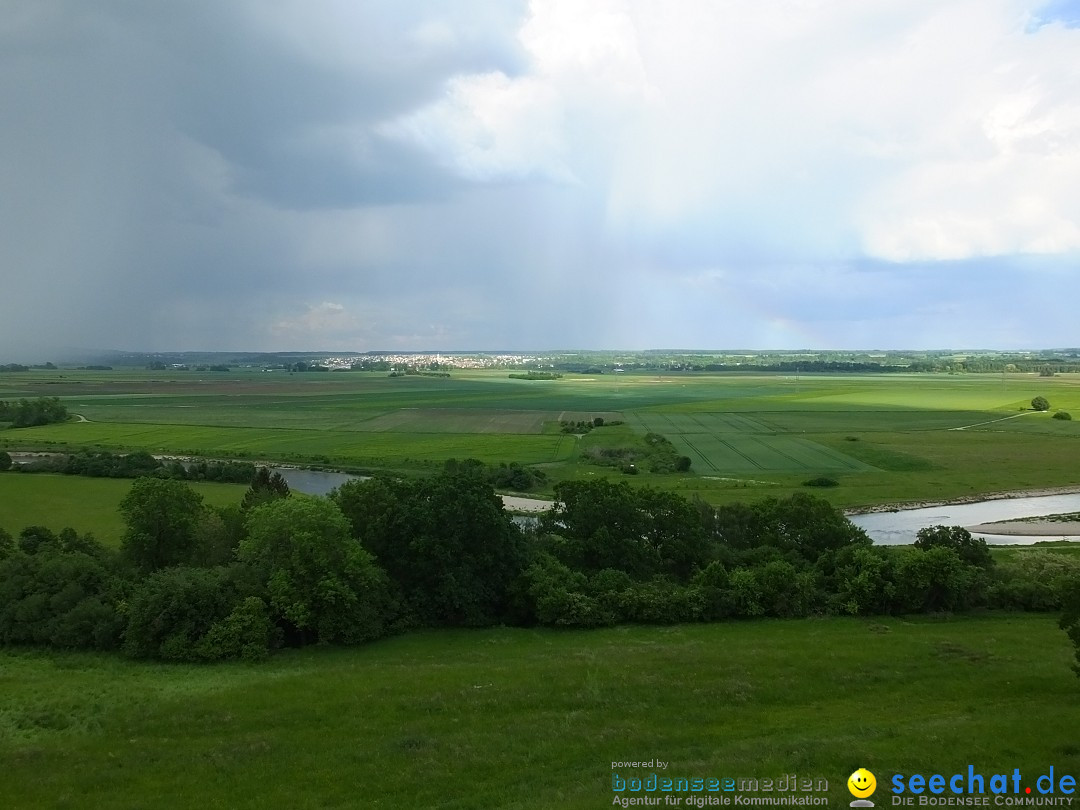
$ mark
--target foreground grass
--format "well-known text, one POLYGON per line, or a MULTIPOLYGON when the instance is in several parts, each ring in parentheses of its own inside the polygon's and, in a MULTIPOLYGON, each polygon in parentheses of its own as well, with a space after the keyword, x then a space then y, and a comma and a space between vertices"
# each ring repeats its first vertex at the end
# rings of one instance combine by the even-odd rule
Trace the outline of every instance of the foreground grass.
MULTIPOLYGON (((130 479, 90 478, 55 474, 2 472, 0 476, 0 528, 14 534, 31 525, 42 525, 56 532, 69 526, 82 533, 89 532, 108 545, 117 545, 125 529, 118 506, 134 482, 130 479)), ((245 485, 198 482, 188 482, 203 497, 206 503, 216 505, 239 503, 247 489, 245 485)))
POLYGON ((1008 615, 917 621, 836 619, 565 632, 508 629, 419 633, 360 648, 291 651, 260 665, 170 666, 132 663, 113 656, 0 650, 0 762, 0 805, 7 807, 396 808, 597 808, 611 806, 611 762, 662 758, 671 776, 766 777, 790 773, 829 779, 831 805, 849 802, 843 781, 857 766, 869 767, 883 784, 892 772, 951 773, 970 764, 989 773, 1016 767, 1033 778, 1053 765, 1057 774, 1080 772, 1080 683, 1068 668, 1072 650, 1050 616, 1008 615))

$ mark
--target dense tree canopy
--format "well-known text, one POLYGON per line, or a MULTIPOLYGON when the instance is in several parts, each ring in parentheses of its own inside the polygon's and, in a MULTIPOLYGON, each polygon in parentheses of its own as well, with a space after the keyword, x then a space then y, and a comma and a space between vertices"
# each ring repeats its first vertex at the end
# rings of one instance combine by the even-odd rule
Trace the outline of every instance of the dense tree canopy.
POLYGON ((514 624, 589 627, 626 622, 671 623, 765 616, 864 615, 959 611, 984 606, 1065 612, 1061 625, 1080 649, 1080 560, 1043 550, 1014 556, 995 566, 986 544, 960 527, 934 526, 919 532, 914 548, 877 547, 834 506, 805 494, 716 508, 669 493, 601 479, 558 483, 553 510, 526 534, 517 527, 492 489, 488 467, 464 462, 436 476, 409 480, 386 478, 350 482, 327 498, 281 497, 281 488, 263 502, 209 509, 182 481, 138 478, 120 505, 127 528, 119 554, 74 531, 29 526, 15 538, 0 530, 0 643, 107 649, 119 646, 131 657, 192 661, 262 657, 283 644, 359 643, 411 626, 514 624))
POLYGON ((559 559, 576 570, 591 573, 607 569, 622 571, 639 580, 661 575, 685 582, 696 568, 705 566, 711 559, 700 512, 689 502, 674 493, 632 488, 625 482, 614 483, 599 479, 562 482, 555 486, 556 498, 553 510, 543 519, 543 530, 559 538, 551 549, 559 559))
POLYGON ((67 408, 55 397, 32 400, 21 399, 17 402, 0 401, 0 422, 10 422, 13 428, 28 427, 66 421, 68 417, 67 408))
POLYGON ((0 643, 21 644, 43 644, 63 648, 111 649, 117 645, 123 624, 116 607, 123 596, 125 584, 117 571, 114 555, 89 536, 66 529, 58 535, 43 527, 29 527, 20 534, 18 545, 0 539, 0 643))
POLYGON ((332 496, 351 523, 353 533, 395 582, 414 621, 431 625, 485 625, 501 621, 509 602, 511 588, 524 566, 523 536, 488 483, 477 475, 444 473, 431 478, 411 481, 384 479, 348 482, 332 496))

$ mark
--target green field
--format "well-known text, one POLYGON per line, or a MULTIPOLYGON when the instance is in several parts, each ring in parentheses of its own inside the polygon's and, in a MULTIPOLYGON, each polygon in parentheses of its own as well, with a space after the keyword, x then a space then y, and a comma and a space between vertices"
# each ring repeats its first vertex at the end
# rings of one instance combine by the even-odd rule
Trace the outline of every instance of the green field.
POLYGON ((377 465, 381 463, 438 462, 448 458, 474 458, 491 462, 517 460, 522 463, 552 462, 567 458, 573 449, 573 438, 559 435, 380 432, 365 433, 327 429, 294 429, 93 422, 69 422, 65 424, 23 429, 3 437, 9 441, 14 437, 23 445, 43 448, 96 447, 119 450, 135 448, 161 453, 233 458, 329 461, 357 465, 377 465))
POLYGON ((874 374, 853 375, 677 374, 568 375, 552 381, 513 380, 503 371, 456 371, 451 378, 389 376, 372 372, 297 374, 248 370, 215 375, 130 369, 107 372, 60 370, 4 375, 2 397, 57 395, 81 421, 0 432, 0 447, 35 450, 86 447, 323 464, 354 469, 430 471, 449 458, 542 465, 552 482, 589 475, 620 475, 615 471, 590 465, 581 458, 585 448, 620 447, 634 434, 661 433, 692 461, 691 475, 638 475, 635 482, 679 491, 715 503, 796 492, 807 479, 828 474, 842 485, 821 494, 841 506, 940 498, 1030 488, 1074 485, 1080 422, 1051 419, 1054 409, 1080 411, 1080 375, 874 374), (622 428, 603 427, 581 438, 560 433, 559 422, 595 419, 626 422, 622 428), (1050 399, 1051 413, 1026 410, 1036 394, 1050 399))
MULTIPOLYGON (((891 773, 951 774, 972 767, 987 774, 1020 770, 1028 783, 1053 766, 1057 775, 1080 773, 1080 711, 1069 643, 1049 615, 1004 615, 933 620, 853 619, 736 622, 714 625, 565 632, 512 629, 416 633, 356 649, 307 649, 284 653, 263 664, 198 666, 142 664, 102 655, 0 650, 0 762, 0 805, 12 808, 192 808, 503 808, 523 810, 611 807, 612 761, 663 759, 671 776, 767 778, 791 773, 828 780, 830 805, 847 806, 846 775, 865 766, 878 776, 877 806, 888 805, 891 773)), ((650 769, 619 769, 621 776, 649 774, 650 769)))
MULTIPOLYGON (((40 525, 55 531, 70 527, 82 533, 89 532, 108 545, 118 545, 125 528, 117 506, 131 487, 132 480, 97 478, 48 474, 25 474, 0 471, 0 528, 14 535, 27 526, 40 525)), ((222 505, 239 503, 248 487, 242 485, 199 482, 190 482, 190 486, 202 495, 207 504, 222 505)))

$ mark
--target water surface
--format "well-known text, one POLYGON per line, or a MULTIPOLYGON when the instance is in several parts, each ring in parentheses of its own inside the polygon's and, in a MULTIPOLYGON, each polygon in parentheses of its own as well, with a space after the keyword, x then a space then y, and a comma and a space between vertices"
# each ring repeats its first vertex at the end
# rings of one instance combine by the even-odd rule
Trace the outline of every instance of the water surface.
MULTIPOLYGON (((934 525, 956 525, 968 527, 984 523, 1045 515, 1080 511, 1080 494, 1068 494, 989 500, 970 503, 900 510, 896 512, 879 512, 850 516, 850 520, 865 531, 877 544, 909 544, 915 541, 917 530, 934 525)), ((1030 544, 1040 541, 1061 539, 1080 540, 1080 536, 1026 536, 973 533, 990 544, 1030 544)))

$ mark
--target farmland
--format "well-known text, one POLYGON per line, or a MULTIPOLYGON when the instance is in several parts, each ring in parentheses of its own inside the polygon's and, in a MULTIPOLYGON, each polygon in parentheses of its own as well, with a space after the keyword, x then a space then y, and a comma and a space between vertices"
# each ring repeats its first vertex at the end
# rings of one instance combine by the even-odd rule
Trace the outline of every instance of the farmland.
MULTIPOLYGON (((102 654, 0 649, 0 758, 5 764, 0 801, 11 808, 144 806, 275 807, 591 808, 612 805, 612 762, 661 758, 675 777, 769 777, 792 773, 828 779, 830 805, 849 801, 843 782, 856 767, 869 767, 884 787, 893 773, 1010 772, 1075 774, 1080 767, 1072 649, 1052 615, 984 612, 959 616, 734 620, 713 624, 615 627, 590 631, 500 627, 480 630, 423 630, 351 648, 284 649, 262 663, 159 664, 102 654)), ((968 376, 601 375, 530 381, 479 371, 432 378, 360 373, 293 375, 238 371, 206 380, 137 369, 114 372, 44 371, 0 378, 4 398, 58 395, 76 418, 65 423, 0 431, 0 443, 11 449, 103 448, 267 460, 423 475, 452 457, 524 463, 546 471, 549 482, 603 475, 722 502, 798 492, 808 477, 829 474, 840 486, 816 491, 839 505, 861 505, 1034 487, 1075 485, 1076 425, 1026 408, 1035 394, 1080 413, 1080 378, 968 376), (582 453, 641 441, 658 432, 693 459, 691 473, 627 475, 588 463, 582 453)), ((32 523, 90 531, 115 546, 122 528, 115 508, 131 482, 0 472, 0 526, 14 531, 32 523)), ((199 484, 208 503, 236 503, 243 486, 199 484)), ((999 563, 1031 549, 994 549, 999 563)), ((630 768, 619 775, 647 777, 650 769, 630 768)))
POLYGON ((515 462, 544 468, 551 483, 568 478, 620 473, 588 464, 581 455, 588 448, 615 447, 651 432, 665 436, 693 463, 689 475, 638 475, 634 481, 720 502, 794 492, 809 478, 827 474, 841 485, 823 494, 838 505, 852 506, 1076 484, 1073 465, 1080 424, 1029 410, 1031 398, 1043 394, 1056 409, 1080 411, 1080 375, 903 374, 813 375, 706 373, 568 375, 556 380, 519 380, 494 370, 455 371, 452 377, 394 376, 372 372, 297 374, 249 369, 214 375, 137 369, 98 371, 57 370, 7 375, 0 381, 0 398, 58 396, 80 421, 0 432, 0 446, 15 449, 101 448, 273 461, 414 474, 434 470, 447 459, 472 457, 491 464, 515 462), (591 421, 599 417, 606 425, 581 436, 560 432, 560 422, 591 421))
MULTIPOLYGON (((1028 781, 1048 771, 1075 775, 1080 768, 1076 679, 1067 667, 1072 650, 1050 615, 1004 615, 949 619, 817 619, 561 632, 506 628, 415 633, 354 649, 312 648, 288 651, 262 664, 168 665, 132 662, 106 655, 0 650, 0 683, 9 702, 0 712, 0 804, 12 808, 144 806, 151 796, 155 807, 581 808, 612 807, 612 761, 662 759, 672 777, 772 777, 790 773, 827 779, 830 806, 847 805, 845 779, 856 767, 868 767, 878 778, 877 803, 888 802, 887 781, 893 773, 1011 772, 1017 767, 1028 781)), ((648 776, 649 768, 617 769, 621 776, 648 776)))

